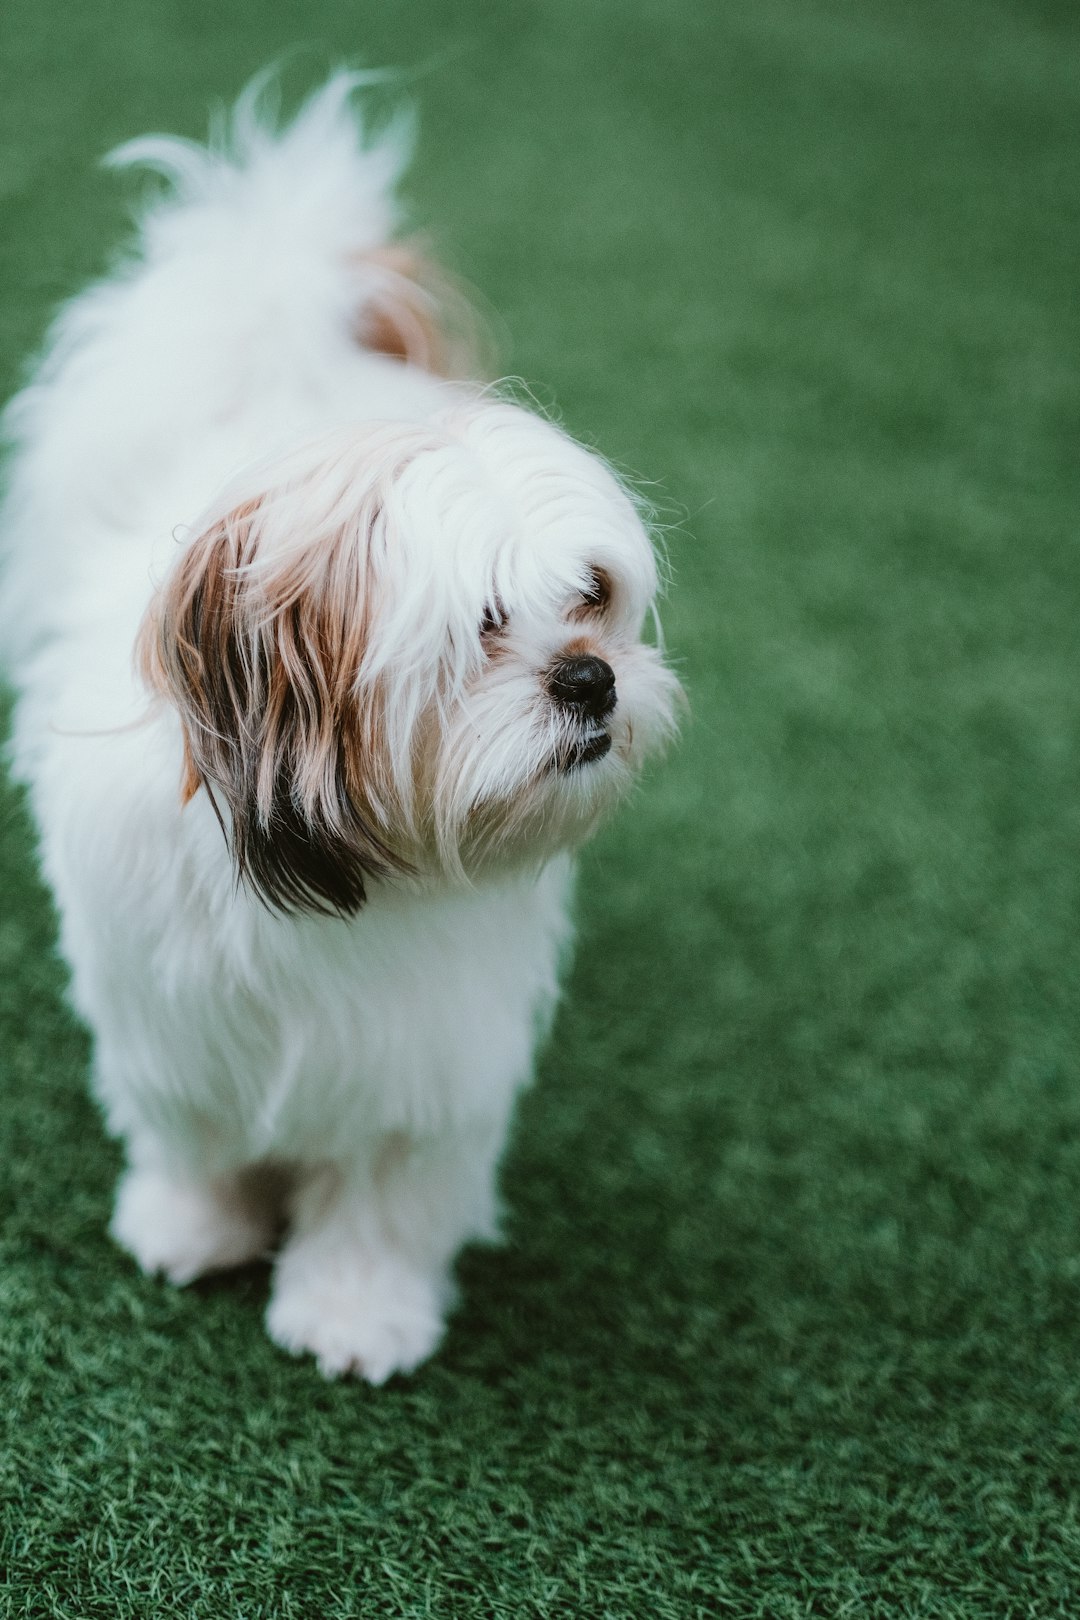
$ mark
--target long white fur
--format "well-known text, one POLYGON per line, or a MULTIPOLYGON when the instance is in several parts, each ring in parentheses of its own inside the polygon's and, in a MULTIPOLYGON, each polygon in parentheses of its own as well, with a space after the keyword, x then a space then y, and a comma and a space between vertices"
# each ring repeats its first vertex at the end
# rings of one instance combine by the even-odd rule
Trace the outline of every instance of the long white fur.
POLYGON ((139 254, 61 312, 36 375, 8 409, 9 469, 0 611, 5 657, 18 692, 12 761, 30 791, 45 871, 57 899, 74 1003, 95 1034, 94 1087, 129 1156, 111 1230, 142 1266, 180 1281, 272 1250, 276 1195, 287 1185, 287 1233, 277 1260, 267 1326, 285 1349, 314 1352, 324 1373, 353 1371, 375 1382, 417 1365, 439 1342, 457 1248, 496 1229, 495 1173, 512 1106, 557 998, 557 968, 569 935, 570 854, 670 727, 674 681, 640 637, 657 585, 651 546, 632 504, 601 461, 519 407, 357 346, 357 314, 378 278, 364 257, 390 240, 400 220, 393 189, 406 155, 400 124, 376 140, 365 133, 351 100, 355 76, 336 75, 282 134, 269 132, 250 93, 213 150, 158 136, 130 144, 116 158, 157 167, 171 184, 142 220, 139 254), (206 790, 181 804, 183 738, 175 709, 151 702, 133 670, 132 648, 155 591, 206 525, 252 494, 261 498, 257 571, 304 545, 317 565, 321 534, 352 522, 375 586, 370 636, 357 682, 383 682, 401 822, 387 836, 430 843, 431 863, 410 880, 373 882, 356 917, 273 913, 240 886, 206 790), (613 604, 596 637, 619 682, 608 758, 569 772, 548 768, 569 726, 543 694, 543 671, 580 629, 572 611, 597 566, 612 578, 613 604), (481 805, 515 804, 499 847, 474 860, 467 828, 481 805), (490 659, 477 629, 485 603, 497 599, 509 618, 501 658, 490 659), (435 717, 438 742, 426 800, 411 769, 419 731, 435 717))

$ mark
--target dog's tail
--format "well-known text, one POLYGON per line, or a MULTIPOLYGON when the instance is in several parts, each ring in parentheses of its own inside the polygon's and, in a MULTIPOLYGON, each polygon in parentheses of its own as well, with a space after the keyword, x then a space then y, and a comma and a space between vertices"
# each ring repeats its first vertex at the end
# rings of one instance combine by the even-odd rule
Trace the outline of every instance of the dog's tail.
POLYGON ((151 167, 168 181, 168 191, 147 209, 141 221, 144 263, 167 272, 230 329, 219 337, 233 353, 243 343, 318 353, 320 338, 345 335, 366 348, 447 376, 473 376, 479 368, 477 333, 466 300, 414 239, 400 239, 401 211, 396 189, 412 146, 412 119, 402 113, 373 130, 358 94, 381 76, 342 70, 331 76, 284 128, 275 128, 272 75, 264 72, 247 87, 228 116, 216 119, 207 146, 177 137, 148 135, 126 143, 107 157, 111 167, 151 167))
POLYGON ((205 439, 208 427, 220 426, 222 466, 251 454, 250 445, 230 438, 235 420, 263 402, 267 431, 290 432, 294 401, 325 394, 327 376, 339 375, 343 346, 356 346, 442 375, 480 380, 485 368, 466 300, 401 230, 397 185, 410 151, 410 121, 402 116, 374 128, 361 92, 376 76, 339 71, 283 127, 275 127, 272 75, 261 75, 212 129, 207 145, 157 134, 133 140, 110 155, 111 165, 151 167, 166 181, 141 212, 137 251, 114 274, 76 297, 57 317, 36 373, 0 417, 0 438, 10 451, 0 518, 0 647, 16 665, 43 633, 48 608, 37 581, 64 567, 73 536, 95 536, 92 513, 125 511, 135 542, 158 515, 146 510, 147 494, 176 474, 168 447, 205 439))

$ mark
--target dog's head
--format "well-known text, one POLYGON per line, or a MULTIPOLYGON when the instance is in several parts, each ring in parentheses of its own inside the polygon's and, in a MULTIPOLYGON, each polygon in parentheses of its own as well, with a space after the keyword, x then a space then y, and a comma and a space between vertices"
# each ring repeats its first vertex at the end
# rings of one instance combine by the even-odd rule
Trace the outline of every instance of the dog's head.
POLYGON ((432 424, 370 423, 282 463, 187 546, 150 608, 139 640, 140 666, 151 687, 177 705, 185 738, 184 796, 206 788, 224 824, 239 874, 273 908, 353 912, 364 901, 366 880, 406 873, 461 876, 504 863, 534 860, 581 841, 633 779, 644 757, 671 732, 678 685, 655 648, 642 642, 658 585, 652 545, 634 505, 605 465, 548 423, 510 404, 483 401, 454 406, 432 424))

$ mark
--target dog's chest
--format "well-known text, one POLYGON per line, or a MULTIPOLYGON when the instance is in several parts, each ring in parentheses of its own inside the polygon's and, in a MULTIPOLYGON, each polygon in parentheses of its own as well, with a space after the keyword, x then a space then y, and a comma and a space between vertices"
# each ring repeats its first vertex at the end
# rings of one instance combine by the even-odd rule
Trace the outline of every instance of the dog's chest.
POLYGON ((508 1109, 516 1090, 530 1078, 536 1042, 555 1003, 559 957, 567 936, 568 862, 559 859, 537 878, 518 878, 477 892, 373 905, 349 924, 314 920, 261 928, 230 958, 226 940, 217 963, 192 956, 192 973, 175 978, 177 1023, 188 1022, 187 1101, 212 1118, 226 1158, 311 1157, 329 1153, 345 1136, 399 1129, 431 1131, 508 1109))

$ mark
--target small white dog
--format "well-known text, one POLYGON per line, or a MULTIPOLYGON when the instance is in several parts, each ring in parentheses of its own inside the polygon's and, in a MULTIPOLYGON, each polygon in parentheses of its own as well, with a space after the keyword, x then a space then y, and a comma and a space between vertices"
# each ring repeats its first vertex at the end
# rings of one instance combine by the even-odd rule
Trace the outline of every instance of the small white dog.
POLYGON ((556 998, 559 957, 567 941, 571 856, 671 729, 678 684, 642 636, 658 585, 652 545, 633 502, 607 467, 550 423, 480 387, 451 381, 431 269, 395 236, 401 131, 366 134, 350 101, 360 76, 337 74, 280 134, 267 130, 251 91, 211 147, 148 136, 113 156, 162 170, 171 186, 143 218, 140 254, 61 313, 38 374, 9 407, 10 477, 4 519, 3 641, 18 696, 12 757, 30 792, 78 1009, 95 1034, 95 1088, 128 1155, 111 1231, 142 1267, 180 1283, 278 1249, 267 1325, 279 1346, 376 1382, 416 1366, 440 1341, 454 1256, 465 1240, 494 1234, 496 1168, 514 1101, 556 998))

